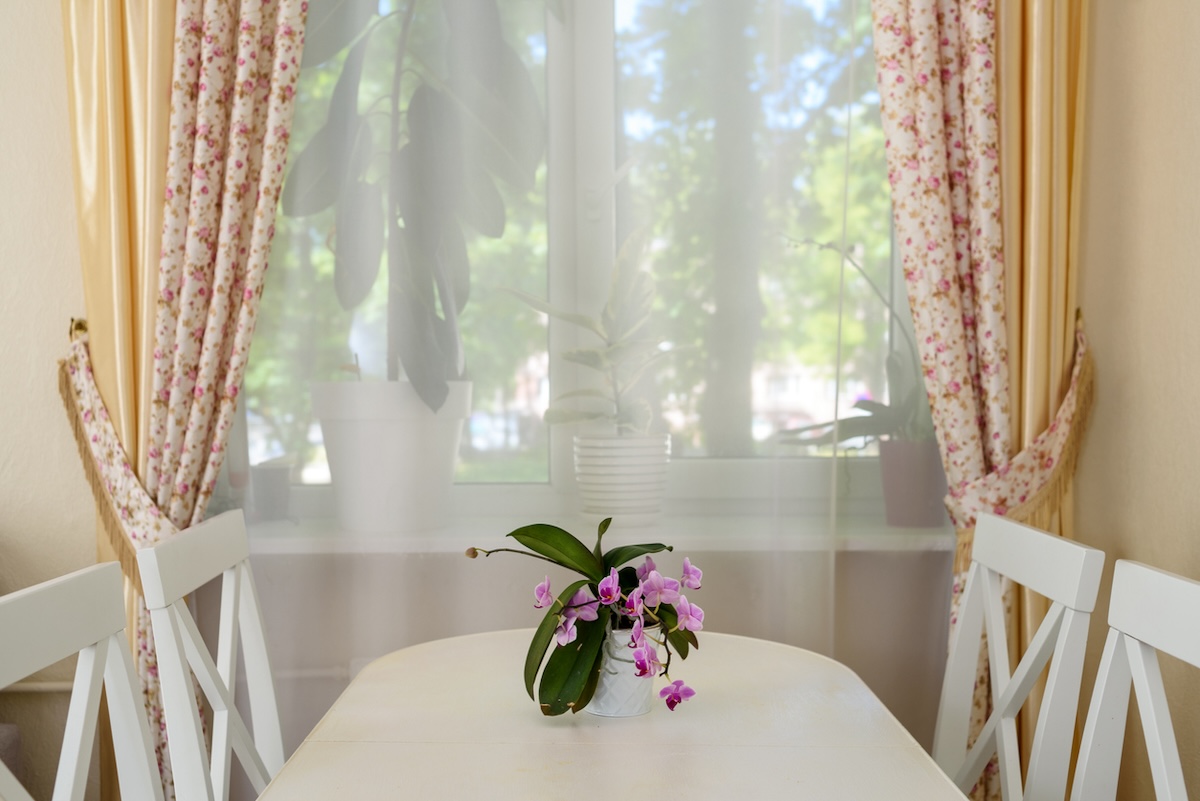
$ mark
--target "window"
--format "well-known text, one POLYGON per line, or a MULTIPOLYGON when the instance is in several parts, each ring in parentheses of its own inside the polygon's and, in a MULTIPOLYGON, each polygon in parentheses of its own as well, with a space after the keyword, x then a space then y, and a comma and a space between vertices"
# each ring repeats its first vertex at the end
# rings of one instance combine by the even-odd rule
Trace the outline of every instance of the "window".
MULTIPOLYGON (((545 117, 544 146, 524 187, 488 167, 504 216, 503 236, 466 222, 453 234, 469 261, 470 296, 457 321, 475 400, 463 434, 457 479, 460 484, 494 483, 561 486, 570 484, 570 431, 545 427, 540 418, 551 398, 587 382, 559 358, 581 335, 547 319, 504 290, 516 289, 586 313, 599 311, 617 248, 635 230, 645 236, 641 262, 657 282, 654 324, 671 353, 642 383, 657 423, 672 432, 673 473, 693 471, 676 484, 702 495, 761 492, 755 478, 730 478, 731 461, 795 455, 794 470, 822 470, 831 446, 782 447, 779 432, 855 414, 855 400, 889 398, 888 355, 905 346, 897 331, 905 304, 891 253, 890 208, 871 48, 869 4, 852 0, 760 0, 756 2, 629 0, 547 3, 543 0, 506 0, 492 13, 472 7, 483 30, 469 34, 450 3, 388 3, 361 21, 312 19, 292 139, 289 182, 339 194, 324 172, 300 181, 306 151, 337 127, 341 140, 311 165, 350 164, 360 184, 374 185, 371 211, 339 218, 334 203, 284 204, 247 377, 250 462, 291 458, 295 482, 319 484, 329 481, 319 426, 310 410, 307 383, 357 371, 379 379, 388 373, 390 244, 379 244, 393 166, 388 145, 418 138, 406 113, 420 86, 430 86, 462 109, 473 101, 455 84, 472 55, 501 39, 516 57, 545 117), (367 252, 379 277, 359 280, 360 303, 339 305, 338 291, 355 282, 335 275, 335 254, 340 246, 367 252), (351 103, 339 89, 360 56, 363 74, 351 103)), ((438 182, 489 157, 465 150, 461 164, 426 164, 438 182)), ((874 455, 872 439, 850 442, 856 455, 874 455)), ((398 225, 407 237, 416 229, 402 211, 398 225)))

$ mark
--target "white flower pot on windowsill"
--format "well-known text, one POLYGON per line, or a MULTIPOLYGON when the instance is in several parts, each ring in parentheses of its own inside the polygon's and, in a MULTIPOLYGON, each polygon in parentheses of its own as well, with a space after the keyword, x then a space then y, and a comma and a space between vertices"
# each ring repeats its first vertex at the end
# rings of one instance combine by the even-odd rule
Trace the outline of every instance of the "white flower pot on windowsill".
POLYGON ((574 437, 575 471, 584 514, 614 517, 614 522, 624 527, 650 524, 657 520, 665 492, 670 451, 670 439, 668 434, 636 435, 580 435, 574 437))
POLYGON ((443 527, 449 521, 450 499, 463 423, 471 408, 471 382, 450 381, 450 394, 438 413, 427 408, 407 381, 356 381, 312 384, 312 411, 321 423, 340 527, 351 532, 396 533, 423 531, 443 527))

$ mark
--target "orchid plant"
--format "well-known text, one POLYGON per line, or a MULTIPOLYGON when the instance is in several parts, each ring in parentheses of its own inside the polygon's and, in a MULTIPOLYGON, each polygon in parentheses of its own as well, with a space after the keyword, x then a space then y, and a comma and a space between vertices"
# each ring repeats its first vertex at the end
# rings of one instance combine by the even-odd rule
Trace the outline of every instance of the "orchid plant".
MULTIPOLYGON (((604 639, 619 630, 628 635, 635 675, 651 680, 660 675, 668 678, 673 655, 685 660, 691 648, 699 648, 695 633, 703 629, 704 611, 682 592, 701 588, 702 571, 685 558, 679 580, 662 575, 650 555, 674 549, 661 543, 625 545, 603 552, 600 544, 613 519, 608 517, 599 524, 595 546, 591 550, 576 537, 558 526, 541 523, 524 526, 507 534, 529 550, 510 548, 467 548, 466 555, 471 558, 503 552, 516 553, 556 564, 583 576, 555 595, 549 576, 534 588, 534 608, 547 610, 532 639, 524 664, 524 679, 527 692, 539 704, 543 714, 551 716, 585 709, 595 691, 602 667, 604 639), (556 645, 548 660, 544 658, 552 643, 556 645), (639 566, 628 564, 644 556, 639 566)), ((659 694, 671 711, 696 693, 681 680, 671 681, 659 694)))

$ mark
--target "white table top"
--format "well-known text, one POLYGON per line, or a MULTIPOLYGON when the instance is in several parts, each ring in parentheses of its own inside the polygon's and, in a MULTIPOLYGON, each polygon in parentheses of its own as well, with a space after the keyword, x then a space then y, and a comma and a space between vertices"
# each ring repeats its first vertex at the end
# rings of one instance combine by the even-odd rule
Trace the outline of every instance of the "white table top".
POLYGON ((700 647, 685 661, 673 660, 672 676, 695 688, 698 694, 671 713, 657 698, 648 716, 606 719, 585 712, 545 718, 523 690, 522 668, 532 629, 449 638, 402 649, 372 662, 354 680, 265 791, 262 799, 489 799, 521 801, 637 796, 697 799, 775 799, 929 801, 965 798, 860 679, 849 668, 812 652, 762 640, 701 632, 700 647))

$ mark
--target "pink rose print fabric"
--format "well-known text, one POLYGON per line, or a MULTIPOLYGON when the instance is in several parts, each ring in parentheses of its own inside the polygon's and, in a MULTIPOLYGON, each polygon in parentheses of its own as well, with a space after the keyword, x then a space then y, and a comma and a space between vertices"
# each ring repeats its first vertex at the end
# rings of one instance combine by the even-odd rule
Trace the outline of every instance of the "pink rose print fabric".
MULTIPOLYGON (((1011 442, 998 134, 996 39, 996 0, 874 0, 873 9, 874 44, 895 225, 927 392, 949 485, 947 508, 965 546, 980 510, 1022 519, 1073 466, 1063 466, 1064 454, 1072 458, 1079 435, 1072 437, 1091 389, 1086 339, 1078 333, 1075 371, 1069 391, 1049 429, 1038 436, 1029 448, 1012 457, 1011 442)), ((986 651, 982 649, 971 728, 974 738, 990 713, 986 651)), ((971 794, 974 799, 1000 799, 1001 791, 995 761, 991 762, 971 794)), ((952 592, 952 624, 965 580, 965 571, 955 576, 952 592)), ((1012 592, 1006 590, 1007 618, 1012 618, 1012 592)))
MULTIPOLYGON (((308 4, 300 0, 251 0, 219 3, 178 0, 168 161, 155 335, 153 401, 148 469, 144 487, 137 480, 92 380, 86 337, 76 339, 63 366, 63 390, 78 416, 81 444, 87 444, 96 478, 111 497, 100 513, 111 513, 134 548, 146 547, 202 520, 221 465, 254 330, 284 171, 308 4)), ((138 666, 167 799, 174 798, 149 615, 140 597, 135 635, 138 666)))

